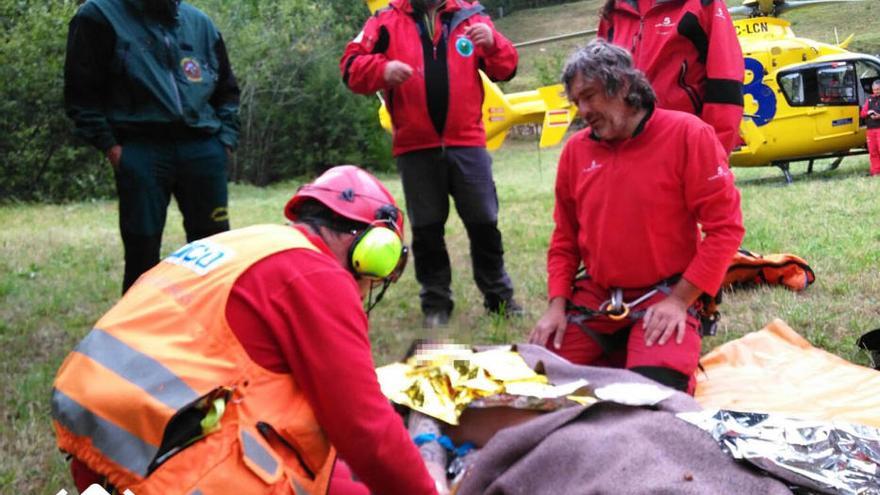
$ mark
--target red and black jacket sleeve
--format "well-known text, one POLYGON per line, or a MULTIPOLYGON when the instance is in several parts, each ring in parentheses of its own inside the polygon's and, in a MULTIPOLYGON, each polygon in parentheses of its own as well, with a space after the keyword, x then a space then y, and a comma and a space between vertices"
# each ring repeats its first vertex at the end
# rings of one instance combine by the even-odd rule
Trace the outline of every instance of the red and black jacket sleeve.
POLYGON ((382 23, 378 16, 373 16, 368 19, 363 28, 356 38, 347 44, 340 62, 340 69, 343 81, 353 92, 361 94, 370 94, 385 88, 384 75, 385 67, 389 61, 385 54, 389 44, 389 31, 382 23))
POLYGON ((498 31, 495 29, 494 25, 488 16, 481 15, 475 20, 486 24, 492 29, 494 41, 494 46, 490 49, 485 51, 481 50, 481 68, 492 81, 510 81, 516 74, 518 63, 518 54, 512 43, 498 31))
POLYGON ((742 52, 735 29, 724 2, 720 0, 706 2, 702 12, 703 20, 702 24, 705 28, 706 38, 705 53, 701 49, 700 57, 705 57, 706 79, 704 102, 701 118, 715 129, 716 135, 728 154, 740 143, 739 130, 743 114, 743 93, 744 64, 742 52))

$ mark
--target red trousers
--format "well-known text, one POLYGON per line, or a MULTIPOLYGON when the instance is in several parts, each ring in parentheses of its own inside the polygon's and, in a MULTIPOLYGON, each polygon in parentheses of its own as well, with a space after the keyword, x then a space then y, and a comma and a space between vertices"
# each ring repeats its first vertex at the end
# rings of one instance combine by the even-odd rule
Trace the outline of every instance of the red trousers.
POLYGON ((880 174, 880 128, 867 129, 867 147, 869 152, 870 162, 870 174, 873 176, 880 174))
MULTIPOLYGON (((697 368, 701 350, 700 321, 696 316, 689 314, 684 338, 681 344, 677 344, 674 338, 670 339, 663 345, 656 343, 649 347, 645 345, 645 332, 642 318, 635 320, 627 318, 616 321, 602 315, 583 322, 586 327, 604 341, 604 345, 577 324, 570 322, 566 329, 561 348, 555 349, 552 345, 552 336, 544 346, 575 364, 633 369, 638 372, 648 369, 664 368, 682 374, 687 380, 687 391, 692 394, 695 383, 694 373, 697 368)), ((572 300, 573 304, 595 310, 610 297, 610 292, 587 279, 578 281, 572 300)), ((659 292, 649 299, 630 310, 642 311, 667 297, 665 293, 659 292)), ((623 302, 633 301, 647 291, 641 290, 623 290, 623 302)))

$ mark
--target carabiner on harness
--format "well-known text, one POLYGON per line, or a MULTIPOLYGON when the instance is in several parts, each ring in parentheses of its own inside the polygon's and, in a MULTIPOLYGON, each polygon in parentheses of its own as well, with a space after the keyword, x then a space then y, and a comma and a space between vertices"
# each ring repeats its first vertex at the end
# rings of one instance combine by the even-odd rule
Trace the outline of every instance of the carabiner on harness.
POLYGON ((600 313, 604 314, 609 318, 615 321, 621 320, 625 318, 629 315, 629 305, 623 301, 622 290, 619 288, 614 288, 611 292, 611 298, 600 305, 598 309, 600 313))
POLYGON ((610 320, 619 321, 630 316, 630 308, 634 308, 643 302, 654 296, 660 289, 656 288, 652 289, 636 299, 629 302, 623 302, 622 289, 618 288, 614 288, 611 292, 611 298, 602 303, 599 307, 599 312, 606 315, 610 320))

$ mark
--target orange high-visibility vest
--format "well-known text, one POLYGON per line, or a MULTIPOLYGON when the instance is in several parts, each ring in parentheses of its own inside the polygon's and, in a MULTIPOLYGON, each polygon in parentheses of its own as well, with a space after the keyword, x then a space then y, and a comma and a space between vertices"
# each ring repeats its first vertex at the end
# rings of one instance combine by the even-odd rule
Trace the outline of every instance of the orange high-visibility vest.
POLYGON ((67 357, 55 378, 52 400, 52 413, 58 446, 110 481, 119 491, 129 489, 136 495, 164 494, 301 494, 326 493, 336 456, 293 376, 268 371, 251 360, 229 326, 224 314, 232 285, 246 269, 267 256, 288 249, 316 249, 301 232, 292 227, 263 225, 230 231, 185 245, 142 276, 67 357), (217 428, 198 424, 218 398, 226 406, 217 428))

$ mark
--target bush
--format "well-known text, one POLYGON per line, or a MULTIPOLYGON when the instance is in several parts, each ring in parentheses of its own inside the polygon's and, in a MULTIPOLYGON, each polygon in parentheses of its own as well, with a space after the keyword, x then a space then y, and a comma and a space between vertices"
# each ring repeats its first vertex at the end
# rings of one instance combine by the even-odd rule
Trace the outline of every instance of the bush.
POLYGON ((113 190, 112 176, 109 168, 95 152, 80 146, 72 135, 72 127, 62 108, 63 64, 66 41, 67 21, 74 13, 77 4, 71 1, 28 1, 0 0, 0 15, 2 30, 0 37, 0 159, 4 168, 0 178, 0 200, 66 200, 109 195, 113 190))
POLYGON ((331 7, 304 0, 293 0, 244 4, 216 0, 205 6, 207 11, 216 12, 215 18, 225 32, 232 62, 242 90, 242 143, 232 171, 232 178, 263 185, 282 179, 305 174, 313 174, 338 163, 356 163, 372 168, 387 168, 390 164, 389 138, 379 126, 376 112, 378 100, 352 94, 343 85, 339 74, 338 63, 346 42, 357 33, 369 13, 361 0, 337 0, 331 7))
MULTIPOLYGON (((390 139, 378 125, 376 99, 351 94, 340 81, 337 65, 346 41, 355 35, 369 13, 361 0, 336 0, 327 3, 304 0, 196 0, 192 2, 211 16, 224 34, 232 64, 242 90, 242 139, 231 170, 231 179, 263 185, 295 176, 317 173, 330 166, 345 162, 383 169, 390 167, 390 139)), ((61 201, 112 196, 114 189, 112 173, 100 153, 73 138, 71 122, 65 116, 62 104, 63 72, 67 27, 78 2, 71 0, 0 0, 0 129, 0 159, 4 165, 0 181, 0 201, 61 201)))

